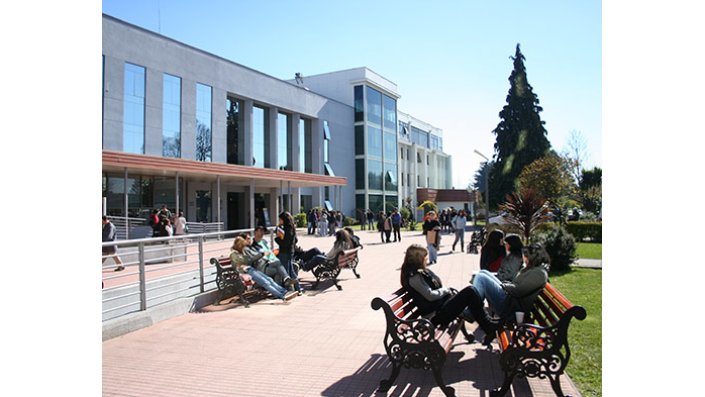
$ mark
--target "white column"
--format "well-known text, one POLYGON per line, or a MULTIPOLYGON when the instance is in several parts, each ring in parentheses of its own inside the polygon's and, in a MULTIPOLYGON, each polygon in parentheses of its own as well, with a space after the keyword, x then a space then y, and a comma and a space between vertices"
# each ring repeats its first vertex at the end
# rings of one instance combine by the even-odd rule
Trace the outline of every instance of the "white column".
POLYGON ((217 195, 216 204, 217 222, 220 223, 221 221, 221 190, 220 177, 218 174, 216 177, 216 197, 217 195))

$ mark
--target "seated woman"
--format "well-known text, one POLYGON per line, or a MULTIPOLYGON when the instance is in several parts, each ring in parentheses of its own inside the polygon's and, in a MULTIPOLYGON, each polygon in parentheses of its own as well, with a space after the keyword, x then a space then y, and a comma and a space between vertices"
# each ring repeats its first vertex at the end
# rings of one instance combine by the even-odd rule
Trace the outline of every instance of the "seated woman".
POLYGON ((504 234, 500 229, 496 229, 489 233, 486 241, 482 246, 480 256, 480 268, 492 272, 497 272, 506 253, 503 243, 504 234))
POLYGON ((253 240, 248 233, 241 233, 239 236, 245 239, 247 244, 243 252, 249 263, 261 272, 272 278, 276 283, 288 289, 294 284, 294 280, 289 276, 286 270, 277 257, 270 250, 258 249, 262 245, 255 245, 253 240))
POLYGON ((417 304, 420 315, 425 316, 436 312, 430 321, 437 327, 444 328, 467 308, 478 322, 481 328, 486 334, 485 343, 489 343, 493 339, 498 328, 498 324, 488 316, 483 307, 483 300, 471 284, 459 292, 442 286, 441 279, 428 268, 428 250, 419 244, 412 244, 406 251, 404 261, 401 268, 401 285, 408 292, 417 304))
POLYGON ((334 260, 337 255, 341 252, 353 248, 353 244, 348 233, 345 229, 338 229, 335 234, 335 241, 333 246, 327 254, 323 255, 322 253, 314 255, 307 260, 303 262, 302 270, 306 271, 310 271, 327 260, 334 260))
POLYGON ((355 235, 353 229, 349 226, 344 228, 344 229, 348 234, 350 238, 352 244, 352 248, 358 248, 362 249, 364 248, 358 236, 355 235))
POLYGON ((550 257, 542 246, 538 244, 531 244, 523 249, 522 259, 525 266, 516 275, 512 281, 502 281, 487 272, 481 272, 474 278, 473 285, 481 299, 486 299, 494 311, 502 319, 510 319, 515 311, 530 312, 536 298, 548 281, 548 272, 550 264, 550 257))
POLYGON ((519 236, 515 234, 507 234, 504 239, 504 243, 507 253, 503 259, 497 273, 496 277, 501 281, 512 281, 519 271, 523 263, 522 255, 523 244, 519 236))
POLYGON ((230 257, 232 265, 236 267, 241 272, 247 273, 252 277, 253 281, 264 288, 276 298, 284 300, 288 300, 297 295, 295 292, 289 292, 284 288, 276 283, 270 277, 253 267, 244 253, 248 243, 244 238, 239 236, 235 238, 231 251, 230 257))

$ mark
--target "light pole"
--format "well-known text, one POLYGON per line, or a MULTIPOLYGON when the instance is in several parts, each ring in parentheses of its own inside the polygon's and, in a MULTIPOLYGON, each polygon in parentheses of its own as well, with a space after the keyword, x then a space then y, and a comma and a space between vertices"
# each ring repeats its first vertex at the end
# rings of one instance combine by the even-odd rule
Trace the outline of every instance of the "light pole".
POLYGON ((485 198, 486 202, 485 209, 485 227, 489 226, 489 186, 488 182, 489 168, 489 159, 484 155, 475 149, 474 152, 480 156, 484 159, 486 164, 485 177, 485 191, 486 189, 485 198))

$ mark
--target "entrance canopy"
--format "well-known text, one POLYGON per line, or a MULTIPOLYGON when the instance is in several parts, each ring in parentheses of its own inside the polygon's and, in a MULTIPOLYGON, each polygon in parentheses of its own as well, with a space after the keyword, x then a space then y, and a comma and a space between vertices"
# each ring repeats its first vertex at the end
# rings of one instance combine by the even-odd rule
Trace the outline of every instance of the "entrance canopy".
POLYGON ((110 151, 103 150, 102 155, 102 164, 103 172, 123 172, 126 168, 129 174, 135 174, 161 176, 178 176, 182 178, 191 178, 206 181, 216 180, 219 176, 222 182, 240 182, 248 185, 251 180, 255 180, 257 187, 279 188, 283 182, 292 188, 334 186, 347 186, 347 178, 282 170, 271 169, 248 166, 197 161, 110 151))

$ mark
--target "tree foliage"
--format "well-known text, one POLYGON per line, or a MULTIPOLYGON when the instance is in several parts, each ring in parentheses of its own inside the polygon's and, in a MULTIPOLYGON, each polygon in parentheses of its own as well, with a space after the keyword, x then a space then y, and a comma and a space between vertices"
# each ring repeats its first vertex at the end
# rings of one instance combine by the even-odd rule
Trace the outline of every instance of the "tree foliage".
POLYGON ((505 218, 510 224, 518 227, 525 241, 529 241, 532 232, 540 225, 546 222, 550 219, 548 202, 537 194, 535 190, 531 188, 527 188, 517 192, 507 195, 505 202, 499 206, 500 209, 507 212, 507 217, 505 218))
POLYGON ((499 114, 500 121, 493 132, 496 136, 495 149, 495 164, 490 173, 490 203, 500 202, 508 194, 515 190, 515 181, 525 166, 544 156, 550 148, 550 144, 546 136, 547 132, 539 114, 543 110, 536 95, 528 81, 524 62, 525 58, 517 43, 515 55, 512 59, 514 68, 509 77, 510 88, 506 99, 507 103, 499 114))
POLYGON ((555 204, 560 204, 566 198, 574 193, 576 187, 565 160, 556 154, 552 152, 547 155, 533 162, 524 168, 517 179, 517 186, 520 190, 525 189, 532 188, 538 196, 555 204))

